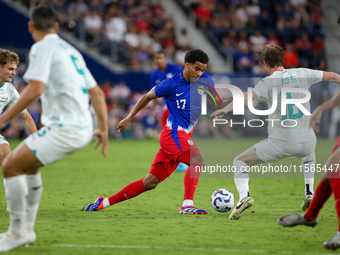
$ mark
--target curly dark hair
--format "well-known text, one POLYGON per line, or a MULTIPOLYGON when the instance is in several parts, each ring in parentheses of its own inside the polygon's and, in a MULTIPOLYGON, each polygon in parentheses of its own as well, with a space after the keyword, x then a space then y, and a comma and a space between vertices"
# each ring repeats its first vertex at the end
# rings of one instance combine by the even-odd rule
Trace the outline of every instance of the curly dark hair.
POLYGON ((276 45, 265 44, 264 48, 261 53, 261 57, 262 61, 264 61, 272 68, 277 67, 284 66, 284 53, 282 48, 276 45))
POLYGON ((33 22, 34 28, 38 31, 45 32, 50 30, 53 29, 56 21, 56 16, 52 7, 45 5, 40 5, 33 9, 33 10, 31 14, 31 21, 33 22))
POLYGON ((195 49, 187 52, 185 56, 185 63, 189 63, 194 64, 197 62, 199 62, 203 64, 207 64, 209 61, 208 55, 203 51, 200 49, 195 49))
POLYGON ((16 65, 20 64, 19 63, 19 58, 17 54, 8 50, 0 48, 0 64, 1 66, 5 66, 7 63, 11 62, 15 62, 16 65))

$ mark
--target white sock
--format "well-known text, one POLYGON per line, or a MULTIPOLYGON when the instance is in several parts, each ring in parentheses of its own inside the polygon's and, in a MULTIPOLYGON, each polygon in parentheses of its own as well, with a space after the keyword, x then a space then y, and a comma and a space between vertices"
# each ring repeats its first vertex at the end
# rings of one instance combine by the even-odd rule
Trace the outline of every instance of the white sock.
POLYGON ((246 172, 247 164, 244 162, 239 160, 235 160, 233 163, 234 168, 235 166, 234 180, 237 190, 239 193, 239 201, 240 201, 247 196, 248 196, 249 190, 249 183, 248 185, 249 179, 249 172, 246 172))
POLYGON ((8 178, 4 178, 4 183, 9 212, 10 214, 10 220, 9 231, 15 234, 20 235, 24 229, 25 225, 26 212, 27 202, 28 189, 26 180, 25 175, 21 175, 17 176, 8 178))
POLYGON ((194 206, 194 201, 193 200, 185 199, 182 204, 182 206, 194 206))
POLYGON ((305 193, 306 195, 308 191, 313 194, 314 194, 314 188, 313 190, 314 182, 314 178, 305 178, 305 193))
POLYGON ((311 153, 311 154, 304 158, 302 158, 302 166, 304 171, 305 189, 305 194, 307 194, 307 192, 312 192, 310 193, 314 194, 314 174, 313 167, 315 167, 315 153, 311 153))
POLYGON ((109 199, 107 198, 105 198, 103 202, 103 205, 104 209, 110 206, 109 199))
POLYGON ((30 175, 25 175, 27 183, 28 189, 27 204, 26 225, 29 229, 33 231, 38 211, 40 202, 42 195, 43 191, 43 187, 42 180, 40 172, 36 173, 38 174, 30 175))

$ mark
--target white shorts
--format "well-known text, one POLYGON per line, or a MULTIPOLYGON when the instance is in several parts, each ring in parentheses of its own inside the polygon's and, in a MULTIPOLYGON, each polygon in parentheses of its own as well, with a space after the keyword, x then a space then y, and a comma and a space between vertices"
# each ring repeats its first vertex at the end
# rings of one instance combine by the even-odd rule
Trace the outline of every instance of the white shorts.
POLYGON ((8 141, 0 134, 0 145, 4 144, 8 144, 9 145, 8 141))
POLYGON ((279 160, 288 157, 295 156, 300 159, 304 161, 306 157, 312 154, 314 155, 315 146, 316 144, 316 140, 311 141, 303 143, 291 145, 283 145, 277 144, 272 141, 268 139, 265 139, 258 143, 253 146, 255 154, 264 162, 270 164, 274 163, 279 160))
POLYGON ((44 165, 48 165, 63 158, 69 154, 78 150, 88 145, 92 138, 92 131, 78 131, 66 129, 55 126, 48 126, 42 128, 33 134, 28 137, 24 141, 28 147, 35 155, 38 160, 44 165))

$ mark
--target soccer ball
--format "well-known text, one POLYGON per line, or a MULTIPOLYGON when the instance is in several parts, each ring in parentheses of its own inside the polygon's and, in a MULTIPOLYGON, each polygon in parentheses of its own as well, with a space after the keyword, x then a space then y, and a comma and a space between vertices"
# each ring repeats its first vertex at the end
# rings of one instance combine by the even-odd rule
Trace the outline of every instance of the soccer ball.
POLYGON ((233 208, 234 204, 234 196, 232 192, 227 189, 219 189, 215 191, 214 191, 211 197, 211 204, 214 209, 219 212, 225 212, 229 211, 233 208))

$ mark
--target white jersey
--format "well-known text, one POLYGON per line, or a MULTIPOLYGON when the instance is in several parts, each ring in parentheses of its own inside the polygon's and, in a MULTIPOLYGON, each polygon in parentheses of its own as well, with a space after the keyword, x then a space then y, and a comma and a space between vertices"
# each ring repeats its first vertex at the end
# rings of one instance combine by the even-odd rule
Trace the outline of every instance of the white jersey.
MULTIPOLYGON (((17 102, 20 96, 19 95, 19 94, 13 85, 9 82, 6 82, 0 86, 0 114, 2 113, 7 105, 12 105, 17 102)), ((22 113, 26 111, 26 108, 25 110, 20 113, 22 113)))
POLYGON ((46 87, 41 97, 42 107, 42 112, 41 121, 44 126, 55 125, 69 129, 89 131, 93 130, 91 114, 89 108, 89 97, 87 90, 91 89, 97 84, 87 67, 83 58, 79 51, 62 39, 56 34, 48 34, 40 41, 35 43, 32 47, 29 54, 29 65, 24 77, 25 81, 35 80, 44 83, 46 87))
MULTIPOLYGON (((258 99, 265 101, 268 105, 268 109, 270 109, 272 105, 272 88, 277 87, 278 94, 277 109, 271 114, 270 114, 268 119, 277 119, 281 121, 268 121, 268 139, 272 140, 276 143, 286 145, 303 143, 317 139, 312 128, 309 128, 309 124, 310 116, 303 114, 294 104, 287 105, 286 115, 281 115, 281 87, 290 88, 300 88, 309 89, 314 84, 322 81, 323 75, 323 71, 320 71, 303 68, 298 68, 296 69, 285 69, 282 71, 277 71, 265 78, 255 86, 253 90, 256 94, 258 99), (297 124, 295 127, 284 127, 281 123, 282 120, 295 120, 297 124)), ((295 93, 287 92, 287 99, 293 99, 304 98, 306 94, 300 93, 295 93)), ((310 103, 309 102, 302 104, 310 113, 310 103)), ((296 123, 294 121, 285 124, 293 126, 296 123)))

